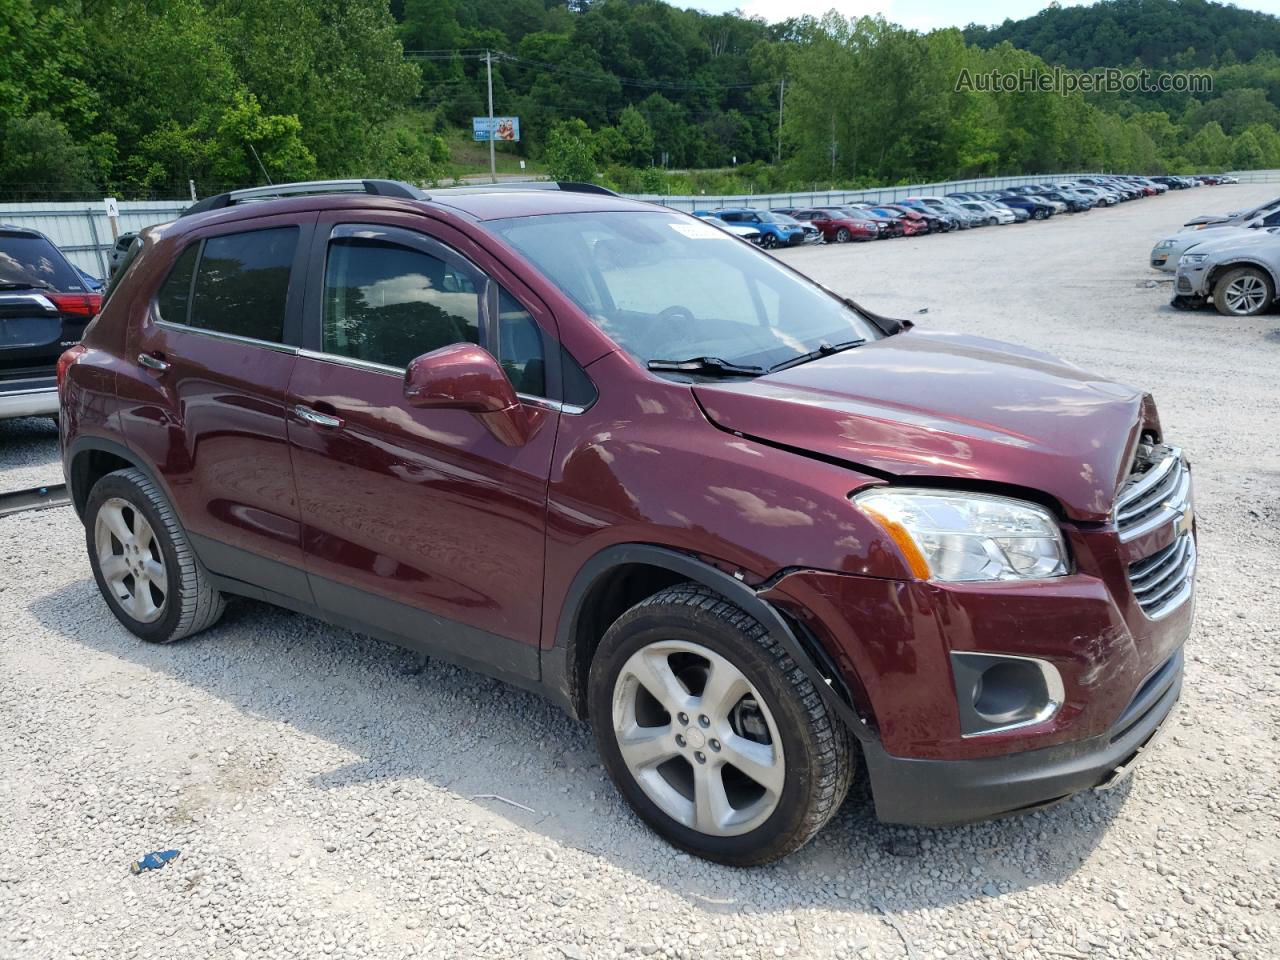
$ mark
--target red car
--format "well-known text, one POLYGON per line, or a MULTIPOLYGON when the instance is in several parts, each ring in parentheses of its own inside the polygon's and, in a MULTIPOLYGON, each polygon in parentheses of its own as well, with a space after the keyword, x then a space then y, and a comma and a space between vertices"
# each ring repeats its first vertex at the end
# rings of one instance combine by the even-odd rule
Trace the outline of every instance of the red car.
POLYGON ((1031 809, 1114 783, 1131 770, 1178 700, 1192 615, 1196 549, 1189 465, 1166 437, 1150 396, 1031 350, 882 317, 813 283, 777 259, 693 217, 577 184, 435 190, 372 180, 267 187, 208 198, 175 222, 144 231, 113 280, 101 312, 58 364, 63 466, 106 609, 141 639, 166 644, 215 625, 228 597, 250 596, 451 660, 540 692, 591 725, 608 774, 639 815, 672 844, 725 864, 761 864, 795 850, 832 818, 857 771, 865 770, 877 814, 889 822, 943 825, 1031 809))
POLYGON ((881 204, 882 209, 898 214, 909 220, 922 222, 925 230, 917 232, 946 232, 949 228, 948 224, 940 215, 936 215, 897 204, 881 204))
POLYGON ((929 223, 916 212, 911 215, 893 207, 880 205, 870 205, 865 208, 869 214, 894 218, 899 222, 904 236, 913 236, 930 232, 929 223))
POLYGON ((875 220, 858 218, 838 211, 823 209, 789 208, 775 211, 786 214, 803 223, 811 224, 819 229, 827 242, 844 243, 856 240, 871 240, 878 239, 880 234, 880 226, 875 220))

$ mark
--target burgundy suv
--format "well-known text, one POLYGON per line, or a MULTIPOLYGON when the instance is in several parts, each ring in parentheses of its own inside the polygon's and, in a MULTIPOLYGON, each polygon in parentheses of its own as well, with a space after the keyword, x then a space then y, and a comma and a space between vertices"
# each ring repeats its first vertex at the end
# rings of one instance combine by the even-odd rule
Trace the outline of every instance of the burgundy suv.
POLYGON ((258 598, 442 657, 541 692, 593 727, 608 772, 640 816, 675 845, 726 864, 759 864, 798 848, 836 812, 861 756, 879 817, 890 822, 943 825, 1033 808, 1119 780, 1151 741, 1180 695, 1183 643, 1192 625, 1195 542, 1188 464, 1165 439, 1150 396, 1030 350, 879 317, 705 222, 581 184, 423 191, 390 181, 350 181, 244 191, 204 200, 178 221, 145 231, 83 340, 59 364, 64 467, 98 584, 114 616, 145 641, 171 642, 214 624, 228 594, 258 598))

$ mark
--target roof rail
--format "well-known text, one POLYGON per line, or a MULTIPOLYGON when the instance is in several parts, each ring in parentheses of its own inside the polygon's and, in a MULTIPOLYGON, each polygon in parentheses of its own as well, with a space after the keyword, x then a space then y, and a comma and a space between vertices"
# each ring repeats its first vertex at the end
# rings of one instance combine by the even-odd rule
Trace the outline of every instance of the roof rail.
POLYGON ((539 181, 508 181, 497 183, 487 183, 465 184, 457 186, 431 190, 431 196, 501 192, 514 192, 530 190, 554 190, 610 196, 619 196, 616 192, 605 187, 588 182, 543 180, 539 181))
POLYGON ((379 179, 346 179, 340 180, 310 181, 242 189, 212 196, 199 201, 184 210, 181 217, 225 208, 243 203, 264 201, 298 196, 351 193, 419 200, 427 199, 427 195, 420 189, 402 181, 379 179))

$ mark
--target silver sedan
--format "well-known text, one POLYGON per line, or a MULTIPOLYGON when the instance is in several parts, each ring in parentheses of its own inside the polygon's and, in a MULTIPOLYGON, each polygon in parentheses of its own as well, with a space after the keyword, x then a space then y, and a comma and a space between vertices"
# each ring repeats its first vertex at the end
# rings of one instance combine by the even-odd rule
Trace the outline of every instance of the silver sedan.
POLYGON ((1231 237, 1242 231, 1276 226, 1280 226, 1280 199, 1268 206, 1259 208, 1220 224, 1185 229, 1160 240, 1151 251, 1150 266, 1168 272, 1176 272, 1181 256, 1190 250, 1208 242, 1231 237))

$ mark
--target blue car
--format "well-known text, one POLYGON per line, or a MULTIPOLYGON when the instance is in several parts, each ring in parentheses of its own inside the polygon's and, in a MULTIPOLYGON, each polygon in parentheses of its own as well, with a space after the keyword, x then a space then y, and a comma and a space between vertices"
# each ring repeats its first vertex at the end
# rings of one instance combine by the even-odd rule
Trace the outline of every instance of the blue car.
POLYGON ((1047 219, 1053 215, 1054 209, 1051 204, 1025 196, 1001 196, 996 199, 996 202, 1015 210, 1020 209, 1026 212, 1031 219, 1040 220, 1047 219))
POLYGON ((802 226, 795 222, 787 223, 779 216, 768 211, 749 208, 722 208, 710 211, 694 211, 694 216, 712 216, 729 223, 746 224, 760 231, 759 246, 768 249, 784 246, 797 246, 805 243, 805 232, 802 226))

